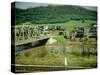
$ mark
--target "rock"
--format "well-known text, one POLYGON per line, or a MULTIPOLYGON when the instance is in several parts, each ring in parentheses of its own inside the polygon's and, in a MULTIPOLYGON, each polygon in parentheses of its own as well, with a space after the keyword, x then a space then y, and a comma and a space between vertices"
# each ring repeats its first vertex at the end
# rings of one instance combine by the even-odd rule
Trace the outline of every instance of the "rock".
POLYGON ((58 41, 52 38, 48 38, 50 39, 47 41, 47 44, 52 44, 58 41))

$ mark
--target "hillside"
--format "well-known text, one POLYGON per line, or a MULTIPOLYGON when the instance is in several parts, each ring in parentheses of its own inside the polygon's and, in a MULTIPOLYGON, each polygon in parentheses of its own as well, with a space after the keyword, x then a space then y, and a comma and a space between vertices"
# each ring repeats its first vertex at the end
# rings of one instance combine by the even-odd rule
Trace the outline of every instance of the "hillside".
POLYGON ((80 20, 89 19, 96 20, 97 18, 97 12, 95 11, 88 10, 84 8, 77 6, 66 5, 68 6, 64 5, 61 5, 63 6, 59 5, 55 6, 50 5, 46 7, 39 7, 24 9, 15 8, 16 18, 16 25, 19 24, 27 22, 30 22, 34 24, 41 24, 46 23, 44 24, 48 23, 46 24, 51 23, 59 23, 68 22, 70 20, 80 20))

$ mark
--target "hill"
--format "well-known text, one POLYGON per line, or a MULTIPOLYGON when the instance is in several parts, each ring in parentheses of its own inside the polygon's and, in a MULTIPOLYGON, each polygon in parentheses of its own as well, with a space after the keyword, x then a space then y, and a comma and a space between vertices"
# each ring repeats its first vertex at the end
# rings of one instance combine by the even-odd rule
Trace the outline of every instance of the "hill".
POLYGON ((42 7, 44 6, 39 7, 24 9, 15 8, 15 14, 16 20, 15 18, 16 25, 19 24, 27 22, 31 22, 33 24, 42 24, 46 23, 44 24, 53 23, 60 23, 67 22, 71 20, 88 20, 86 19, 92 20, 96 20, 97 18, 97 13, 96 11, 88 10, 82 7, 77 6, 65 5, 60 5, 54 6, 50 5, 48 6, 42 7))

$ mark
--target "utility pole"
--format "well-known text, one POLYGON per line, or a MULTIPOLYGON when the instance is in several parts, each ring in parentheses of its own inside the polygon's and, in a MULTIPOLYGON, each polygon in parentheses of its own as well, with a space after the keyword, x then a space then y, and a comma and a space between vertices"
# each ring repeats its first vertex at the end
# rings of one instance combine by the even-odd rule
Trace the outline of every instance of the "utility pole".
POLYGON ((64 57, 64 66, 66 71, 67 66, 68 62, 67 64, 66 52, 66 48, 64 47, 66 47, 64 43, 62 43, 63 47, 63 51, 64 57))
POLYGON ((65 71, 67 67, 67 59, 65 55, 65 61, 64 59, 65 65, 65 71))

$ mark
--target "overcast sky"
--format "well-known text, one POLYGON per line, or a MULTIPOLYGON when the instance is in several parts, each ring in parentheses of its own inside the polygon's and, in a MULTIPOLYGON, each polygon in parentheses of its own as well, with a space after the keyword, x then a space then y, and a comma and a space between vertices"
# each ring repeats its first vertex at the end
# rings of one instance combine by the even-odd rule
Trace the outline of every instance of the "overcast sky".
MULTIPOLYGON (((48 6, 50 4, 42 3, 38 3, 26 2, 16 2, 15 7, 18 8, 25 9, 35 7, 44 6, 48 6)), ((82 7, 87 9, 96 11, 98 9, 96 7, 92 6, 82 6, 82 7)))
POLYGON ((31 7, 35 7, 44 6, 48 6, 48 4, 44 3, 38 3, 26 2, 16 2, 15 7, 17 8, 26 9, 31 7))

